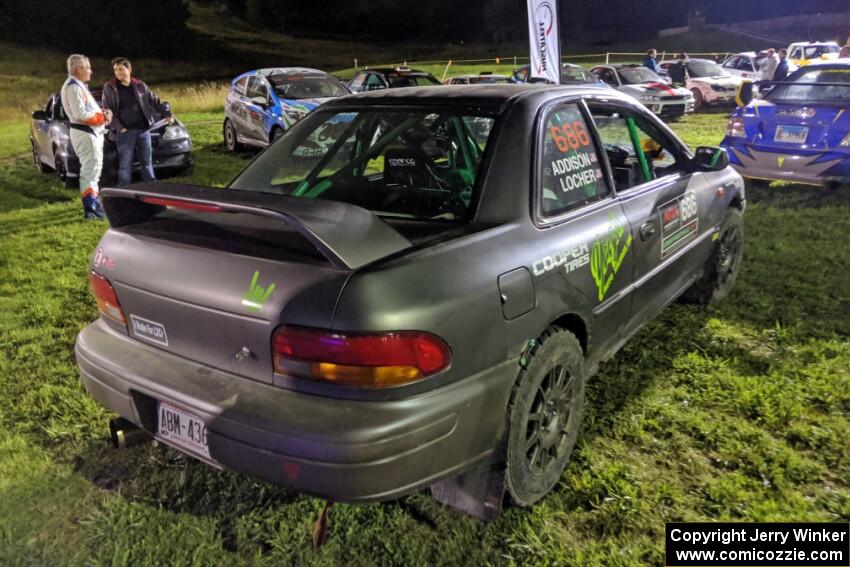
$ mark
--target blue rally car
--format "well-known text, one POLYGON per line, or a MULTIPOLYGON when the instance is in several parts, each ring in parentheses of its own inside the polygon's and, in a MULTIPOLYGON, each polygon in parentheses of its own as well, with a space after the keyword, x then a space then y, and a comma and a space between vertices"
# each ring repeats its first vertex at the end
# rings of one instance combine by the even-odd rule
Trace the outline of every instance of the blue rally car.
POLYGON ((225 118, 223 126, 223 135, 227 149, 237 151, 246 145, 264 147, 268 145, 293 124, 321 104, 329 99, 349 94, 349 90, 337 79, 319 70, 299 67, 264 68, 247 72, 233 79, 225 105, 225 118))
POLYGON ((731 164, 743 176, 756 179, 783 180, 817 185, 850 183, 850 111, 850 59, 811 64, 796 71, 783 82, 777 84, 765 96, 735 110, 729 120, 726 136, 721 144, 728 152, 731 164))

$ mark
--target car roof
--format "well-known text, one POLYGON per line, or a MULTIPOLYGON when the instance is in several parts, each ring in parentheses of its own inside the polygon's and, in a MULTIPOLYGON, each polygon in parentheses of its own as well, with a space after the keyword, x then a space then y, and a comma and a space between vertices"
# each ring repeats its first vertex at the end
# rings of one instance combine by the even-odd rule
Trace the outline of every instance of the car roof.
POLYGON ((413 69, 402 68, 386 67, 376 67, 362 70, 365 72, 374 72, 387 74, 388 73, 402 73, 408 76, 414 75, 417 76, 428 76, 432 74, 424 71, 413 69))
POLYGON ((312 74, 327 75, 324 71, 312 68, 300 67, 275 67, 273 68, 263 68, 252 71, 252 73, 263 76, 290 75, 312 74))
POLYGON ((801 46, 806 47, 834 46, 838 46, 837 42, 831 41, 822 41, 818 42, 796 42, 789 45, 795 47, 801 46))
MULTIPOLYGON (((362 103, 370 105, 435 105, 462 106, 497 109, 512 101, 537 93, 545 93, 551 90, 553 95, 571 96, 596 95, 600 93, 599 87, 591 84, 559 85, 550 85, 538 83, 529 84, 489 84, 455 85, 423 87, 412 87, 397 89, 385 89, 358 93, 334 99, 322 105, 322 108, 351 105, 362 103)), ((605 95, 627 101, 633 100, 629 97, 606 88, 605 95)))
POLYGON ((844 59, 824 60, 816 60, 800 69, 807 69, 812 67, 832 69, 837 69, 846 70, 850 69, 850 58, 842 58, 844 59))
POLYGON ((482 78, 487 79, 485 78, 506 79, 510 77, 508 75, 496 74, 492 74, 486 73, 488 74, 467 74, 450 77, 451 79, 460 78, 482 78))

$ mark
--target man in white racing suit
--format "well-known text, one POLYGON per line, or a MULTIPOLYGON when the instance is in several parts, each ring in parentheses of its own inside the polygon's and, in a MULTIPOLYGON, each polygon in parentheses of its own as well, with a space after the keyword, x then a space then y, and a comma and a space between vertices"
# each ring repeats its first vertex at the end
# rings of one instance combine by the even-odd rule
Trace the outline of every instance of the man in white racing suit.
POLYGON ((70 122, 70 137, 73 148, 80 162, 79 185, 86 219, 101 219, 105 218, 98 196, 99 192, 98 183, 103 163, 103 150, 104 128, 111 118, 111 113, 102 111, 85 84, 91 79, 92 73, 89 58, 75 53, 67 59, 67 70, 69 75, 61 90, 61 101, 70 122))

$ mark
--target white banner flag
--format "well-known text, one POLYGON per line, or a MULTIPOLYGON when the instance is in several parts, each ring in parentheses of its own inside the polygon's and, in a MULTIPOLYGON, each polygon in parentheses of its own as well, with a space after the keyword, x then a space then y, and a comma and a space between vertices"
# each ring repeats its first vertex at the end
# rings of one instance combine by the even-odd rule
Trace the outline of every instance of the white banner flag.
POLYGON ((528 0, 528 14, 531 54, 530 77, 544 78, 556 84, 560 83, 560 61, 559 32, 556 0, 528 0))

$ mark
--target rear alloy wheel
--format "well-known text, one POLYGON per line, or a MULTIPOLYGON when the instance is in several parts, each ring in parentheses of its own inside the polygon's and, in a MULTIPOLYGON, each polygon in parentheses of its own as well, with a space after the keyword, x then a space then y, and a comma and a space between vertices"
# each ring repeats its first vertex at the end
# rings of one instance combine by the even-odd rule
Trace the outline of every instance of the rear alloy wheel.
POLYGON ((691 91, 693 95, 694 99, 694 111, 698 110, 702 108, 704 104, 704 99, 701 91, 697 88, 692 88, 691 91))
POLYGON ((226 118, 223 128, 223 133, 225 144, 228 150, 233 152, 241 150, 244 146, 238 142, 237 134, 235 128, 230 120, 226 118))
POLYGON ((276 127, 272 129, 270 137, 270 144, 274 143, 282 136, 284 132, 281 128, 277 127, 276 127))
POLYGON ((506 484, 513 501, 520 506, 530 506, 546 495, 560 479, 576 442, 584 408, 586 373, 583 351, 576 337, 571 332, 551 327, 541 337, 528 356, 528 363, 520 373, 512 393, 508 414, 509 423, 506 484))
POLYGON ((31 138, 32 155, 34 163, 41 173, 48 173, 52 171, 52 168, 42 162, 38 145, 31 138))
POLYGON ((704 305, 725 299, 730 293, 736 281, 741 267, 744 236, 743 212, 735 208, 730 208, 720 228, 718 239, 706 266, 705 273, 682 296, 684 300, 704 305))

